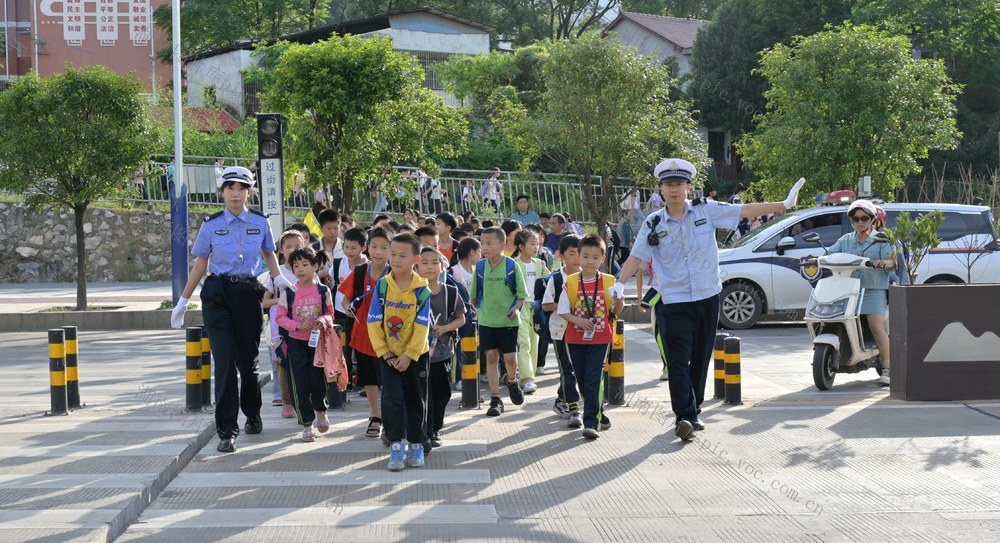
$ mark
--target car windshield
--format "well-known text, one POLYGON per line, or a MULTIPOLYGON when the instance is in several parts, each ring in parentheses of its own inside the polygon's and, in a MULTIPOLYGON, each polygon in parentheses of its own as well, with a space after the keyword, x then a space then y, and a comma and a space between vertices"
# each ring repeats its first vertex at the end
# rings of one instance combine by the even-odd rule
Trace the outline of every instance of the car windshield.
POLYGON ((787 213, 778 218, 765 223, 758 227, 751 230, 744 236, 734 242, 724 246, 723 248, 736 248, 755 243, 762 240, 761 236, 764 231, 769 231, 770 228, 780 224, 787 224, 788 221, 793 220, 801 215, 804 210, 800 210, 787 213))

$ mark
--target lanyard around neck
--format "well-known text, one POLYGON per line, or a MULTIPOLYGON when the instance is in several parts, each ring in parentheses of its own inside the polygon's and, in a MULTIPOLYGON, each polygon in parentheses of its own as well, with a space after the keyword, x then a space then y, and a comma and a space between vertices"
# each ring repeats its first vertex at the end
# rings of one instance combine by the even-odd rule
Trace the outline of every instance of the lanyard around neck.
POLYGON ((593 299, 588 299, 585 283, 581 272, 580 288, 584 299, 584 307, 589 318, 594 318, 596 310, 596 302, 599 286, 598 282, 601 274, 598 271, 595 275, 593 294, 593 299))

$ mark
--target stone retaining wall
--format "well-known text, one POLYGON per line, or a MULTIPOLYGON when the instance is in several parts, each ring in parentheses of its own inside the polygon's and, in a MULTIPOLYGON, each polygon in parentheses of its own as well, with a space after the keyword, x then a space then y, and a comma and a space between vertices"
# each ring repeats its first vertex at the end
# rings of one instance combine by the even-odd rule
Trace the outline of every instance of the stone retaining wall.
MULTIPOLYGON (((87 276, 89 281, 108 282, 160 281, 170 280, 170 220, 168 211, 148 211, 144 209, 120 209, 90 208, 85 215, 84 229, 87 254, 87 276)), ((0 283, 74 282, 76 278, 76 236, 72 212, 49 209, 37 213, 28 209, 21 203, 0 203, 0 245, 8 249, 0 253, 0 283)), ((189 246, 194 240, 205 213, 189 213, 189 246)))

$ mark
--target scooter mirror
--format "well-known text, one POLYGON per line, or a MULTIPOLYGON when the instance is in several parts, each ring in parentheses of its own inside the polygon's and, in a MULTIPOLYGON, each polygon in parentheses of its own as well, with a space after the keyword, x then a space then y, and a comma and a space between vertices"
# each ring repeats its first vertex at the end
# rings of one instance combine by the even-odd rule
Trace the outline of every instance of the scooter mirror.
POLYGON ((1000 251, 1000 240, 993 240, 985 245, 985 250, 993 252, 1000 251))
POLYGON ((811 232, 801 237, 804 241, 812 243, 816 243, 820 242, 821 236, 815 232, 811 232))
POLYGON ((872 235, 873 242, 880 243, 888 243, 890 240, 888 236, 883 232, 877 232, 872 235))

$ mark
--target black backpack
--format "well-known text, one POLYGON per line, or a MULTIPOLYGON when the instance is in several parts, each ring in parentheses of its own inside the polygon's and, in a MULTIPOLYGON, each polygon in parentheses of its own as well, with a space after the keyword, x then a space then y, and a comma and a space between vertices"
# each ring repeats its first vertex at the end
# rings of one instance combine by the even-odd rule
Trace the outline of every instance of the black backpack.
POLYGON ((466 320, 464 325, 457 330, 460 338, 475 336, 475 329, 476 313, 475 309, 472 305, 468 291, 463 284, 455 279, 453 270, 450 267, 446 273, 446 279, 445 284, 454 286, 456 289, 465 306, 465 316, 466 320))

